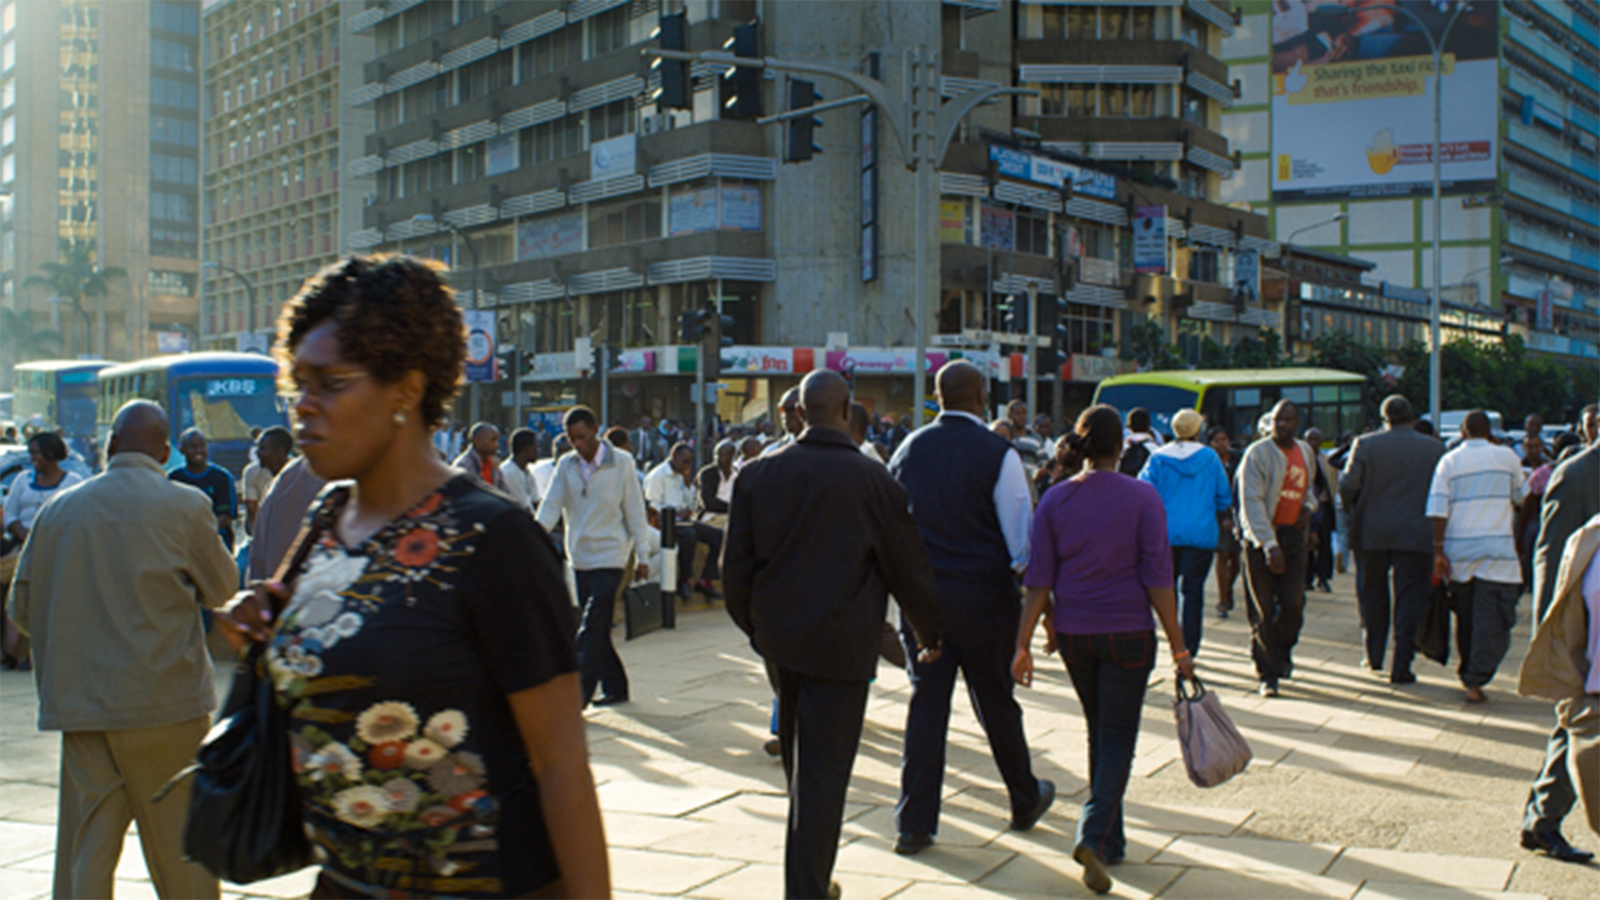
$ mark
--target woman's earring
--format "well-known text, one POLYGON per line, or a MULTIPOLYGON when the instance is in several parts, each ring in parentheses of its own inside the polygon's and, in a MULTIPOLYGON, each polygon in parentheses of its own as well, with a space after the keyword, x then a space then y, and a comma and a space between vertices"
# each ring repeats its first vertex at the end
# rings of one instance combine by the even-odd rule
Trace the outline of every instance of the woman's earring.
POLYGON ((399 409, 394 412, 392 419, 395 427, 402 427, 407 423, 407 418, 404 409, 399 409))

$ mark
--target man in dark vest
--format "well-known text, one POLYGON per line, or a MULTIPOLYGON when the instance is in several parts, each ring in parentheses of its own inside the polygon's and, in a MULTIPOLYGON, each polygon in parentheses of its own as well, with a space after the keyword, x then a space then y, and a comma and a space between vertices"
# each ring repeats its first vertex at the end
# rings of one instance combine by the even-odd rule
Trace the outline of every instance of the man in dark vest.
MULTIPOLYGON (((890 471, 910 495, 913 516, 927 546, 936 584, 945 637, 945 652, 933 663, 915 661, 908 667, 913 691, 908 709, 900 800, 896 811, 897 853, 910 856, 931 845, 937 830, 952 693, 958 668, 964 678, 1010 797, 1013 830, 1029 830, 1054 801, 1055 785, 1035 778, 1010 671, 1019 612, 1016 573, 1027 567, 1032 510, 1029 488, 1021 458, 1013 445, 985 427, 981 418, 987 404, 984 375, 975 365, 959 360, 940 369, 935 386, 943 412, 932 424, 913 433, 891 458, 890 471)), ((915 658, 915 635, 903 624, 902 635, 910 658, 915 658)))

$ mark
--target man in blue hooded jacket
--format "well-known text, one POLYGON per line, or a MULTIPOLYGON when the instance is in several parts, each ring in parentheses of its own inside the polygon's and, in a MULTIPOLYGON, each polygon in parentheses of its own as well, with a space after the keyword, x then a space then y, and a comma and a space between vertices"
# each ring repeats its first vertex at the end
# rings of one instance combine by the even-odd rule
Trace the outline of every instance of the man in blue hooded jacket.
POLYGON ((1165 508, 1180 608, 1180 619, 1187 648, 1197 654, 1200 646, 1205 584, 1218 543, 1219 527, 1227 527, 1231 498, 1227 473, 1215 451, 1197 440, 1205 420, 1194 409, 1183 409, 1171 421, 1176 440, 1153 452, 1138 477, 1156 487, 1165 508))

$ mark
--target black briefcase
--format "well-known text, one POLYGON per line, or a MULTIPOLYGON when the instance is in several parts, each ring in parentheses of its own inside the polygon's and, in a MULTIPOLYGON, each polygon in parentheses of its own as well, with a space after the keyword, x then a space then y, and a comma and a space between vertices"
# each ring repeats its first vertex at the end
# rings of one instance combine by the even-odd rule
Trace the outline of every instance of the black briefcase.
POLYGON ((664 624, 664 603, 671 599, 664 596, 659 582, 638 582, 623 589, 626 640, 630 640, 662 628, 664 624))
POLYGON ((1439 582, 1433 586, 1414 638, 1414 645, 1418 653, 1442 665, 1447 664, 1449 656, 1451 607, 1453 603, 1448 582, 1439 582))

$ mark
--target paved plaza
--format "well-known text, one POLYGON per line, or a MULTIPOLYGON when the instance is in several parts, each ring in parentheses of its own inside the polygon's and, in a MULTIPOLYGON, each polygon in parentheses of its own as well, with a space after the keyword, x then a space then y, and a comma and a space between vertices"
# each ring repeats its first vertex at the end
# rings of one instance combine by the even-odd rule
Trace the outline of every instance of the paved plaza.
MULTIPOLYGON (((1484 706, 1466 707, 1452 671, 1419 659, 1419 684, 1397 690, 1362 670, 1351 577, 1343 576, 1332 595, 1311 593, 1294 675, 1278 700, 1255 696, 1242 609, 1226 622, 1208 618, 1199 667, 1255 750, 1252 767, 1223 786, 1202 791, 1186 779, 1174 734, 1171 675, 1158 667, 1149 691, 1127 811, 1130 840, 1128 860, 1112 868, 1114 896, 1180 898, 1593 898, 1600 895, 1600 867, 1564 864, 1519 850, 1517 838, 1528 782, 1541 761, 1551 706, 1510 694, 1527 637, 1527 598, 1511 653, 1484 706)), ((633 704, 589 712, 591 753, 609 840, 614 884, 619 897, 770 898, 780 896, 785 810, 781 764, 765 753, 770 696, 760 662, 721 608, 680 614, 679 627, 621 645, 632 683, 633 704)), ((966 699, 956 701, 939 843, 914 858, 892 853, 902 729, 909 689, 904 673, 882 665, 871 698, 836 870, 846 898, 1088 897, 1069 854, 1087 771, 1084 723, 1064 670, 1054 658, 1041 661, 1033 690, 1020 690, 1037 774, 1059 784, 1060 798, 1038 827, 1025 835, 1006 830, 1010 807, 966 699)), ((30 675, 0 674, 0 898, 48 896, 53 856, 59 737, 34 731, 35 703, 30 675)), ((119 897, 154 897, 136 842, 129 840, 119 870, 119 897)), ((225 891, 225 896, 295 897, 307 894, 312 876, 306 873, 225 891)), ((1600 846, 1579 815, 1568 819, 1567 835, 1584 848, 1600 846)))

